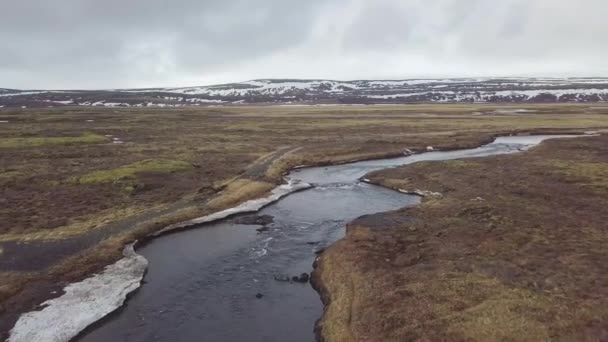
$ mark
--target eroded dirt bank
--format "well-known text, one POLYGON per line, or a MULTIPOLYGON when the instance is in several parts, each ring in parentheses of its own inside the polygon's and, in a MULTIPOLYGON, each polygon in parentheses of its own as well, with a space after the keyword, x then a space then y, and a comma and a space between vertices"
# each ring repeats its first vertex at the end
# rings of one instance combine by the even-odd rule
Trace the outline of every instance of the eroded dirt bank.
POLYGON ((477 159, 440 162, 427 162, 375 172, 368 176, 371 182, 402 190, 428 190, 441 193, 443 197, 427 197, 419 207, 360 218, 348 225, 346 237, 332 246, 318 260, 312 280, 326 304, 325 314, 316 327, 319 340, 333 341, 473 340, 478 341, 514 340, 521 341, 563 340, 596 341, 608 338, 608 268, 606 246, 608 242, 608 182, 608 136, 593 137, 548 141, 526 153, 477 159))

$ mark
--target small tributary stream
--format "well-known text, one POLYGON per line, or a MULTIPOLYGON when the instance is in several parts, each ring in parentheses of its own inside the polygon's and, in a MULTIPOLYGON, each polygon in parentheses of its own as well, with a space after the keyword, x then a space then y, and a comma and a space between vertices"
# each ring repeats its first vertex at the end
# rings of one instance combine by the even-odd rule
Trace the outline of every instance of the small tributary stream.
POLYGON ((419 197, 404 194, 359 181, 363 176, 371 171, 423 161, 468 158, 517 152, 535 145, 552 136, 516 136, 497 138, 493 143, 474 149, 443 152, 430 152, 390 159, 367 161, 327 167, 315 167, 299 169, 290 173, 286 178, 312 184, 312 188, 291 194, 262 209, 258 215, 271 215, 274 219, 266 231, 258 232, 259 226, 236 224, 226 219, 155 239, 136 251, 149 260, 149 268, 141 288, 127 301, 126 305, 81 335, 77 340, 88 341, 314 341, 313 326, 322 313, 322 304, 318 295, 308 283, 283 282, 275 279, 311 272, 316 251, 343 237, 345 224, 362 215, 394 210, 419 203, 419 197))

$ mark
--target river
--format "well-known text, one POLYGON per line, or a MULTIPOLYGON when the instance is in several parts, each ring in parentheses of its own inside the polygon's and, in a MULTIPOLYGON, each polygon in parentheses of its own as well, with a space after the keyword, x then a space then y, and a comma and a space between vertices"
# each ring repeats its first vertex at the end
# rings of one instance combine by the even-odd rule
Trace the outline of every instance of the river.
POLYGON ((404 194, 360 181, 363 176, 371 171, 429 160, 443 160, 478 157, 522 151, 552 136, 516 136, 498 138, 492 143, 475 149, 429 152, 397 158, 359 162, 335 166, 304 168, 292 171, 286 178, 312 184, 312 188, 291 194, 262 209, 258 214, 272 216, 274 220, 265 231, 257 232, 260 226, 238 224, 231 218, 203 225, 199 228, 166 235, 153 240, 136 251, 149 260, 149 267, 142 286, 127 302, 125 306, 88 329, 76 339, 82 341, 314 341, 313 325, 321 315, 323 307, 317 294, 308 283, 279 281, 286 277, 311 272, 316 251, 343 237, 346 223, 363 215, 394 210, 418 204, 420 197, 404 194))

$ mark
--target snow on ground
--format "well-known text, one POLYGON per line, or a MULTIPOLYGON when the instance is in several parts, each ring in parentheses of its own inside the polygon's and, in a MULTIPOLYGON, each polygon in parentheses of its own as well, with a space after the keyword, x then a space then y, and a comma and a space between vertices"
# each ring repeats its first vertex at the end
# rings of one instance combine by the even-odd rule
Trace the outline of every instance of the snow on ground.
POLYGON ((372 87, 390 87, 403 86, 409 84, 405 81, 401 80, 397 81, 373 81, 367 82, 368 85, 372 87))
POLYGON ((250 94, 275 95, 293 91, 320 90, 323 89, 327 91, 336 92, 342 92, 343 88, 356 89, 360 88, 356 82, 349 82, 325 80, 280 81, 272 80, 254 80, 239 83, 214 86, 182 88, 165 89, 166 92, 194 95, 223 96, 242 96, 250 94))
POLYGON ((517 90, 483 91, 474 92, 470 91, 463 91, 459 92, 453 91, 437 91, 433 90, 418 92, 394 94, 372 95, 364 95, 364 97, 374 99, 390 99, 407 98, 417 96, 432 96, 434 101, 455 101, 472 100, 481 102, 490 100, 493 96, 504 97, 524 97, 528 99, 544 94, 548 94, 553 95, 559 98, 565 95, 576 95, 576 97, 594 95, 608 95, 608 89, 602 89, 592 88, 590 89, 539 89, 517 90))
MULTIPOLYGON (((140 103, 132 104, 119 102, 111 97, 100 97, 95 93, 94 100, 83 100, 81 96, 76 100, 78 105, 87 106, 124 107, 134 106, 139 107, 177 107, 185 105, 197 106, 206 104, 241 103, 253 99, 286 104, 290 101, 299 102, 312 102, 334 98, 400 99, 407 100, 414 96, 425 96, 423 100, 431 102, 454 102, 461 101, 486 102, 494 100, 496 95, 501 100, 525 101, 542 94, 551 94, 559 98, 569 94, 567 101, 583 101, 588 96, 598 94, 600 98, 591 100, 608 100, 608 78, 511 78, 414 79, 394 80, 363 80, 347 81, 325 80, 279 80, 265 79, 226 84, 192 87, 114 90, 114 92, 149 94, 151 92, 160 93, 140 103)), ((70 102, 64 100, 71 94, 64 91, 29 91, 10 90, 0 94, 0 100, 7 97, 11 102, 19 99, 9 97, 40 94, 64 94, 59 100, 45 99, 43 101, 65 104, 76 104, 74 100, 70 102)), ((34 96, 34 100, 41 100, 34 96)))
POLYGON ((166 100, 171 100, 180 102, 183 101, 184 98, 182 97, 175 97, 163 96, 165 97, 161 97, 166 100))
POLYGON ((311 187, 311 185, 306 183, 296 182, 289 180, 287 184, 283 184, 273 189, 270 196, 264 198, 249 200, 235 207, 231 208, 205 216, 188 221, 168 226, 159 231, 152 234, 152 236, 158 236, 170 231, 177 230, 196 225, 210 222, 222 219, 235 214, 249 212, 255 212, 289 194, 293 192, 311 187))
POLYGON ((128 107, 131 105, 127 103, 120 103, 110 102, 106 102, 102 104, 104 105, 102 106, 109 107, 114 107, 121 106, 128 107))
POLYGON ((26 91, 22 92, 16 93, 0 94, 0 97, 22 96, 27 95, 31 95, 48 93, 48 91, 26 91))
POLYGON ((185 100, 186 102, 195 103, 226 103, 227 101, 220 100, 214 99, 209 99, 193 98, 189 98, 185 100))
POLYGON ((488 79, 479 78, 481 79, 426 79, 410 80, 406 80, 407 84, 410 85, 422 85, 427 84, 448 83, 473 83, 482 82, 488 79))
POLYGON ((428 91, 426 92, 420 92, 408 93, 394 94, 374 95, 369 95, 365 96, 366 98, 377 99, 388 99, 399 98, 410 97, 415 96, 428 95, 432 93, 443 93, 441 92, 428 91))
POLYGON ((72 100, 67 100, 63 101, 50 101, 54 103, 62 104, 66 105, 71 104, 75 101, 72 100))
POLYGON ((69 341, 85 328, 123 305, 127 295, 138 288, 144 275, 148 262, 143 256, 136 254, 132 244, 125 247, 123 253, 124 257, 115 263, 106 267, 104 271, 80 282, 71 284, 64 288, 65 294, 57 298, 49 300, 43 303, 44 308, 39 311, 34 311, 21 315, 10 333, 8 342, 58 342, 69 341))
MULTIPOLYGON (((518 79, 514 78, 496 79, 476 78, 478 79, 441 79, 435 80, 427 79, 363 81, 349 81, 351 82, 317 80, 307 81, 281 81, 263 80, 249 81, 237 84, 216 86, 168 89, 169 92, 215 96, 276 95, 287 94, 294 91, 332 93, 339 94, 355 90, 364 97, 372 99, 379 99, 406 98, 414 96, 421 96, 432 95, 435 101, 441 102, 470 100, 484 102, 495 96, 507 97, 520 96, 532 98, 542 94, 550 94, 560 97, 566 95, 582 95, 607 94, 608 90, 595 88, 579 89, 547 89, 547 86, 566 86, 574 84, 595 84, 608 83, 608 79, 518 79), (461 91, 441 91, 442 88, 446 88, 454 84, 464 84, 466 88, 479 89, 479 92, 465 89, 461 91), (386 94, 368 94, 364 92, 379 92, 386 90, 404 90, 404 93, 386 94), (501 88, 514 86, 526 87, 529 89, 519 90, 500 90, 501 88), (497 87, 499 90, 493 91, 492 87, 497 87)), ((197 102, 193 98, 185 101, 197 102)))
POLYGON ((321 85, 324 91, 337 92, 343 92, 345 88, 360 90, 372 90, 380 88, 410 88, 417 85, 429 87, 443 87, 455 84, 478 84, 483 88, 490 86, 522 86, 529 87, 581 85, 589 84, 608 84, 608 78, 526 78, 505 77, 501 78, 465 78, 443 79, 414 79, 392 80, 367 80, 347 81, 325 80, 254 80, 237 83, 194 87, 144 89, 135 89, 115 90, 126 92, 160 92, 182 94, 220 96, 243 96, 254 92, 269 95, 278 95, 287 91, 302 90, 320 90, 321 85))
POLYGON ((594 94, 604 94, 608 93, 608 89, 602 89, 593 88, 589 89, 544 89, 522 90, 513 90, 497 91, 496 94, 498 96, 504 96, 523 95, 527 96, 531 98, 543 94, 551 94, 560 97, 564 95, 571 94, 593 95, 594 94))
POLYGON ((530 113, 537 112, 536 110, 522 109, 503 109, 499 110, 495 110, 494 113, 501 114, 511 114, 526 113, 530 113))
MULTIPOLYGON (((124 257, 115 263, 106 267, 103 272, 79 282, 71 284, 64 288, 64 294, 57 298, 46 301, 41 305, 45 308, 39 311, 34 311, 21 315, 13 328, 10 332, 8 342, 68 342, 88 326, 104 317, 124 304, 127 295, 139 287, 148 264, 147 260, 142 256, 135 253, 133 244, 125 247, 123 253, 124 257)), ((257 211, 266 206, 293 192, 310 187, 309 184, 289 180, 287 184, 281 185, 272 190, 271 195, 265 198, 250 200, 232 208, 199 218, 178 224, 171 225, 151 236, 157 236, 165 232, 198 224, 218 220, 239 213, 257 211)))

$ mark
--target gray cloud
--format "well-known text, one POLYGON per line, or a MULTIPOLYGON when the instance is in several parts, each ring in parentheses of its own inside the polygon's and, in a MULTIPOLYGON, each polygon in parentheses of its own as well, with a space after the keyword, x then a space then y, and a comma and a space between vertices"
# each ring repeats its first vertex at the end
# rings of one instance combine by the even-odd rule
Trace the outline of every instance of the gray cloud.
POLYGON ((606 75, 608 71, 608 47, 606 43, 608 7, 604 0, 504 0, 499 2, 486 0, 264 0, 256 1, 234 0, 136 0, 126 1, 60 0, 56 1, 23 0, 4 3, 0 16, 0 87, 39 88, 94 88, 205 84, 268 77, 333 78, 337 79, 531 75, 606 75))

